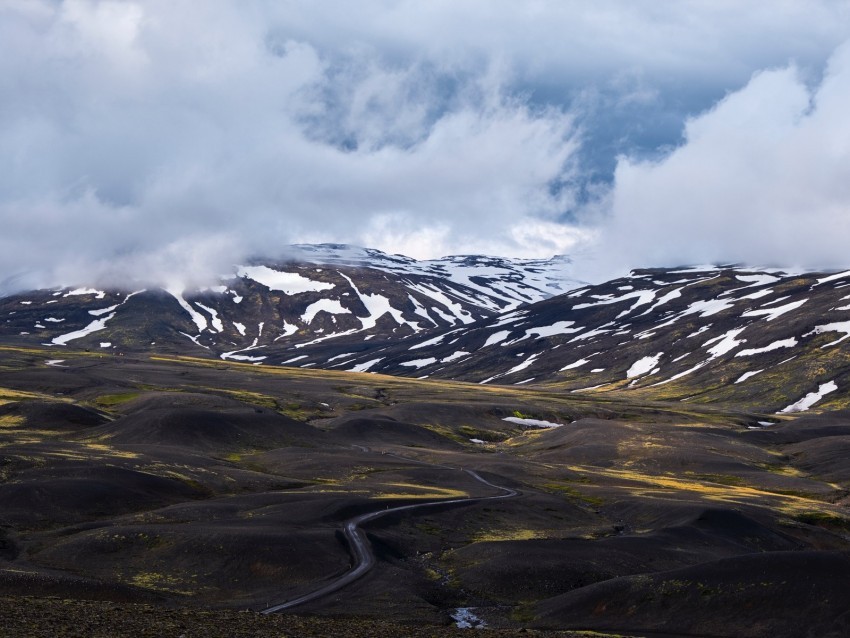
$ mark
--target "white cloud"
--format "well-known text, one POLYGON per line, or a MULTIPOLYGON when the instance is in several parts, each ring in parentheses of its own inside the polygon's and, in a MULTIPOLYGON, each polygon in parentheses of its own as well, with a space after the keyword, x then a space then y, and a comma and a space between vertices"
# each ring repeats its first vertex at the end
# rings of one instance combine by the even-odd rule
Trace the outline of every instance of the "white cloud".
POLYGON ((614 257, 608 264, 649 266, 712 262, 735 262, 812 267, 828 267, 848 264, 847 247, 850 236, 850 120, 846 114, 850 98, 850 44, 840 47, 831 58, 821 84, 808 89, 794 66, 757 73, 744 88, 729 95, 714 108, 687 123, 683 145, 658 162, 643 162, 622 158, 618 166, 611 198, 611 215, 600 252, 614 257))
MULTIPOLYGON (((766 72, 710 113, 689 123, 688 143, 659 164, 642 164, 639 158, 674 140, 684 115, 745 84, 753 71, 797 61, 802 77, 814 84, 831 49, 850 36, 849 3, 818 0, 742 4, 731 0, 614 0, 610 2, 481 0, 420 2, 411 0, 236 2, 45 0, 8 0, 0 5, 0 209, 0 279, 17 278, 5 287, 81 281, 90 277, 122 278, 130 271, 167 279, 215 268, 251 253, 279 255, 287 243, 299 241, 359 242, 420 256, 479 251, 531 257, 579 250, 597 231, 561 221, 583 192, 599 192, 599 184, 587 184, 588 159, 611 168, 615 153, 641 151, 620 163, 610 201, 614 203, 612 242, 630 259, 678 259, 680 254, 651 240, 660 222, 708 255, 735 244, 713 237, 707 220, 698 234, 662 205, 690 195, 690 209, 707 219, 725 214, 714 209, 774 207, 790 220, 777 227, 765 218, 757 223, 787 232, 802 209, 830 210, 834 236, 841 203, 839 164, 846 159, 840 139, 825 132, 840 121, 841 56, 837 55, 809 113, 807 89, 791 70, 766 72), (692 178, 693 170, 714 199, 694 196, 699 187, 674 189, 692 178), (805 158, 761 163, 751 159, 762 152, 805 158), (741 148, 738 170, 717 158, 741 148), (776 193, 756 187, 783 181, 776 193), (806 179, 810 195, 791 188, 806 179)), ((609 218, 597 213, 592 219, 603 228, 609 218)))

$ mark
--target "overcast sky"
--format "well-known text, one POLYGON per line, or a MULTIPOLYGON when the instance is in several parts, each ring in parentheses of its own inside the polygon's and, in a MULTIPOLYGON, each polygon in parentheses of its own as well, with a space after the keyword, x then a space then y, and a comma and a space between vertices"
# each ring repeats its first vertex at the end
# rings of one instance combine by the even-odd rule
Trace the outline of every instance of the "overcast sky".
POLYGON ((364 245, 422 258, 476 252, 514 256, 576 255, 580 273, 601 278, 624 268, 718 262, 814 267, 850 265, 850 0, 824 0, 552 0, 164 1, 124 2, 0 0, 0 290, 143 273, 165 281, 223 269, 249 255, 279 256, 289 243, 332 241, 364 245))

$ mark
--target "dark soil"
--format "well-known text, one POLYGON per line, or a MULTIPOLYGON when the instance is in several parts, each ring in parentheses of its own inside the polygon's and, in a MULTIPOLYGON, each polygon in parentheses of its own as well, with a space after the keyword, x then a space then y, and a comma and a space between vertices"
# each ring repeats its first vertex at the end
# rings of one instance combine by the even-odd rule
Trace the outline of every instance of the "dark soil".
POLYGON ((112 358, 63 351, 65 369, 46 368, 44 352, 16 351, 0 365, 0 597, 0 636, 454 636, 450 615, 458 607, 474 607, 495 633, 475 632, 476 636, 511 636, 523 629, 604 631, 622 634, 784 638, 850 635, 844 614, 850 608, 849 413, 812 415, 759 430, 746 429, 759 416, 671 403, 636 404, 609 396, 605 402, 536 389, 504 388, 200 361, 112 358), (388 515, 364 525, 378 562, 373 570, 346 588, 297 608, 298 616, 261 616, 255 612, 315 590, 350 569, 353 556, 340 531, 350 517, 406 504, 498 494, 460 470, 473 469, 490 482, 520 491, 519 497, 498 501, 475 500, 388 515), (502 420, 516 412, 568 425, 543 432, 502 420))
MULTIPOLYGON (((358 638, 431 638, 454 636, 469 638, 471 632, 448 626, 423 626, 419 624, 397 624, 375 620, 352 618, 325 618, 288 615, 263 615, 247 611, 206 611, 191 609, 171 609, 147 605, 73 600, 18 597, 14 598, 0 598, 0 635, 18 638, 114 638, 124 636, 139 638, 358 638)), ((578 633, 554 631, 475 630, 474 638, 509 638, 531 636, 542 638, 582 638, 578 633)))

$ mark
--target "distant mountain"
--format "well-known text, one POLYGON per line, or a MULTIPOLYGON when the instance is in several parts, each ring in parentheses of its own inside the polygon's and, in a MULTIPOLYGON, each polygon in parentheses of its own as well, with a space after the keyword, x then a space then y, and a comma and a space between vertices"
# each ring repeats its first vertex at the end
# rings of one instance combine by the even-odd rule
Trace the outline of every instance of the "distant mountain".
POLYGON ((570 260, 564 256, 545 260, 516 260, 478 256, 458 256, 426 261, 351 246, 326 244, 291 246, 289 259, 278 261, 261 260, 238 266, 213 286, 199 289, 102 290, 87 286, 71 289, 33 291, 0 299, 0 336, 14 336, 49 344, 112 351, 154 350, 197 354, 204 351, 226 359, 277 364, 302 358, 297 349, 322 343, 345 350, 365 344, 394 342, 417 335, 475 322, 530 302, 539 301, 580 284, 569 277, 570 260))
POLYGON ((686 401, 743 403, 769 411, 793 412, 816 407, 846 408, 850 400, 850 271, 833 274, 802 274, 732 267, 636 270, 630 276, 573 291, 461 327, 414 338, 378 351, 371 351, 335 367, 408 376, 461 379, 486 384, 554 383, 566 391, 605 392, 619 389, 650 397, 686 401))
POLYGON ((616 389, 646 398, 701 402, 741 403, 769 412, 850 406, 850 273, 799 273, 738 267, 636 270, 626 277, 595 285, 584 285, 570 278, 570 259, 514 260, 481 256, 457 256, 423 262, 368 249, 328 244, 291 246, 288 260, 253 262, 237 266, 214 286, 196 290, 115 291, 86 288, 34 291, 0 299, 0 339, 53 344, 59 359, 65 346, 108 353, 150 351, 209 356, 244 362, 463 380, 485 384, 546 384, 572 391, 603 393, 616 389))

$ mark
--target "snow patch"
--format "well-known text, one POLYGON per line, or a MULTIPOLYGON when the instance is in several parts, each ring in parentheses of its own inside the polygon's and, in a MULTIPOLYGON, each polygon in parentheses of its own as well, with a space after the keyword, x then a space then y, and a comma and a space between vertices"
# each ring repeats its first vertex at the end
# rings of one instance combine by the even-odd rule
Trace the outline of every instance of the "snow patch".
POLYGON ((646 374, 655 368, 664 352, 660 352, 652 356, 647 356, 640 359, 633 363, 626 373, 628 378, 634 378, 646 374))
POLYGON ((801 299, 781 306, 748 311, 743 313, 741 317, 746 317, 765 316, 767 321, 772 321, 782 315, 792 311, 800 307, 807 302, 807 299, 801 299))
POLYGON ((373 359, 363 363, 356 365, 352 368, 347 371, 353 372, 367 372, 378 363, 383 360, 384 356, 379 358, 373 359))
POLYGON ((735 357, 751 356, 783 348, 789 348, 798 345, 796 338, 787 338, 789 339, 780 340, 773 342, 766 346, 759 348, 746 349, 736 353, 735 357))
POLYGON ((821 334, 825 332, 835 332, 844 333, 844 336, 821 347, 826 348, 837 344, 850 337, 850 321, 844 322, 837 322, 816 326, 812 331, 802 336, 806 337, 813 335, 821 334))
POLYGON ((745 339, 736 339, 737 336, 746 329, 746 327, 731 330, 718 337, 711 339, 703 344, 704 347, 718 340, 718 344, 706 351, 711 355, 711 359, 717 358, 729 352, 746 341, 745 339))
POLYGON ((413 350, 418 349, 432 345, 438 344, 451 334, 458 332, 459 329, 457 329, 449 332, 427 340, 415 345, 410 347, 409 350, 413 350))
POLYGON ((515 341, 518 342, 533 336, 540 338, 575 333, 584 329, 580 327, 576 328, 569 328, 576 322, 572 321, 560 321, 548 326, 538 327, 527 329, 524 336, 515 341))
POLYGON ((245 361, 255 363, 261 362, 267 358, 267 356, 257 356, 243 355, 233 354, 228 353, 222 355, 222 359, 226 359, 240 361, 245 361))
POLYGON ((283 272, 274 270, 265 266, 240 266, 237 270, 238 275, 252 280, 272 290, 281 291, 288 295, 293 295, 308 292, 319 292, 334 288, 336 284, 312 280, 297 273, 283 272))
POLYGON ((86 295, 95 295, 95 299, 102 299, 106 296, 106 292, 95 289, 89 288, 77 288, 66 293, 62 296, 64 297, 86 295))
POLYGON ((191 317, 198 329, 199 333, 206 329, 208 325, 205 317, 191 306, 185 299, 183 295, 184 290, 176 288, 167 288, 165 291, 175 297, 179 304, 191 317))
POLYGON ((750 300, 755 300, 772 294, 773 290, 771 289, 763 289, 740 297, 739 300, 749 299, 750 300))
POLYGON ((757 375, 764 371, 763 369, 759 369, 761 370, 749 371, 740 376, 734 383, 736 384, 741 383, 752 377, 757 375))
POLYGON ((487 347, 503 341, 510 335, 510 331, 506 330, 501 330, 503 331, 498 331, 490 335, 486 340, 482 347, 487 347))
POLYGON ((449 363, 471 354, 470 352, 465 351, 457 351, 450 355, 441 359, 441 363, 449 363))
POLYGON ((501 376, 506 376, 525 369, 532 365, 535 361, 543 353, 536 353, 531 355, 527 360, 515 366, 506 372, 501 376))
POLYGON ((114 317, 116 313, 113 313, 103 318, 97 319, 81 329, 70 333, 53 338, 51 343, 58 345, 65 345, 70 341, 79 339, 104 329, 108 321, 114 317))
POLYGON ((564 371, 577 368, 582 366, 590 362, 589 359, 583 358, 579 360, 567 365, 560 369, 560 371, 564 371))
POLYGON ((848 277, 850 277, 850 271, 844 271, 822 278, 818 279, 816 285, 820 285, 829 282, 848 277))
POLYGON ((328 358, 327 361, 329 362, 353 356, 354 356, 358 353, 345 353, 338 355, 328 358))
POLYGON ((407 367, 414 367, 418 369, 422 368, 437 362, 438 360, 433 357, 429 357, 429 358, 413 360, 412 361, 402 362, 399 365, 407 367))
POLYGON ((309 325, 313 320, 318 312, 323 311, 332 314, 351 314, 349 310, 343 307, 338 300, 326 299, 322 299, 309 305, 301 317, 301 321, 305 324, 309 325))
POLYGON ((215 331, 221 333, 224 329, 223 324, 216 310, 198 302, 195 302, 197 306, 206 311, 211 315, 212 326, 215 331))
POLYGON ((801 399, 781 410, 780 413, 793 413, 806 411, 819 401, 826 395, 837 390, 837 384, 833 381, 829 381, 820 385, 817 391, 809 393, 801 399))
POLYGON ((562 427, 566 424, 550 422, 543 420, 522 418, 518 417, 506 417, 501 420, 516 424, 534 427, 545 428, 553 428, 562 427))

